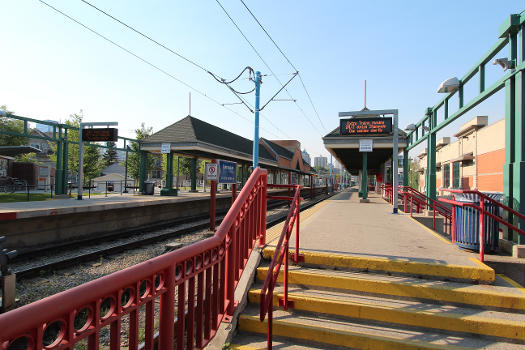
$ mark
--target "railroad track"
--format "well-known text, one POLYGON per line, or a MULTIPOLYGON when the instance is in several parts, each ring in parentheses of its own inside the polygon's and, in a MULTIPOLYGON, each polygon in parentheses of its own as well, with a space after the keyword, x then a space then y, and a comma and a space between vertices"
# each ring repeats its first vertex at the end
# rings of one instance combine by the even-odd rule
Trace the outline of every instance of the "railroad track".
MULTIPOLYGON (((140 247, 150 243, 164 240, 174 236, 178 236, 206 229, 209 225, 209 219, 205 219, 193 220, 189 223, 177 225, 173 230, 165 230, 165 232, 154 234, 148 237, 129 241, 124 243, 112 245, 61 259, 25 268, 17 269, 15 267, 11 268, 16 275, 18 280, 40 275, 44 271, 50 271, 69 265, 94 260, 102 256, 119 253, 123 251, 140 247)), ((286 219, 287 211, 281 214, 267 220, 267 227, 270 227, 286 219)), ((301 205, 301 211, 307 209, 329 197, 322 197, 311 202, 301 205)), ((286 205, 281 203, 269 204, 268 209, 275 209, 286 205)), ((88 242, 82 242, 60 247, 64 249, 69 246, 75 246, 77 249, 79 244, 88 245, 88 242)), ((217 216, 217 225, 221 222, 225 215, 217 216)), ((117 237, 113 236, 111 239, 120 238, 126 234, 121 232, 117 237)), ((131 231, 136 233, 136 230, 131 231)))

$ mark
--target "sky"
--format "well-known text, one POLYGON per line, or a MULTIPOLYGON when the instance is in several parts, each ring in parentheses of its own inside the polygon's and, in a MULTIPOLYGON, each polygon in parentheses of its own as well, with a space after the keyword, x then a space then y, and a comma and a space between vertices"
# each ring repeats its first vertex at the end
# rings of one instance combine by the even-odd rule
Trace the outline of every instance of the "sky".
MULTIPOLYGON (((338 112, 364 108, 364 81, 367 80, 367 108, 372 109, 398 109, 401 128, 422 118, 426 108, 435 105, 443 96, 435 92, 443 80, 455 76, 461 78, 498 39, 498 28, 511 13, 519 13, 525 9, 523 1, 512 0, 500 2, 482 0, 440 1, 382 1, 244 0, 248 6, 300 73, 313 102, 314 110, 299 79, 295 77, 281 94, 262 111, 260 135, 270 139, 298 139, 311 156, 328 155, 321 138, 339 125, 338 112)), ((137 34, 78 0, 45 0, 48 4, 76 19, 139 57, 135 57, 53 10, 38 0, 0 0, 1 27, 0 80, 0 104, 19 115, 36 119, 64 121, 72 114, 82 112, 86 122, 115 121, 119 122, 119 135, 132 137, 142 123, 158 131, 188 115, 191 91, 191 115, 248 138, 253 139, 254 115, 243 105, 222 105, 239 101, 230 91, 207 73, 137 34), (148 61, 160 69, 155 69, 140 59, 148 61)), ((262 73, 261 104, 265 104, 292 75, 295 71, 263 32, 239 0, 141 0, 88 0, 93 4, 220 77, 232 79, 248 66, 262 73), (220 2, 264 60, 260 59, 219 6, 220 2)), ((500 92, 438 134, 438 138, 451 135, 464 123, 476 115, 488 115, 491 123, 504 117, 504 94, 500 92)), ((486 65, 487 86, 504 74, 500 67, 486 65)), ((245 73, 233 86, 240 91, 250 91, 254 85, 245 73)), ((476 96, 475 83, 465 93, 465 101, 476 96)), ((255 97, 252 93, 243 96, 253 106, 255 97)), ((508 57, 508 48, 504 48, 500 56, 508 57)))

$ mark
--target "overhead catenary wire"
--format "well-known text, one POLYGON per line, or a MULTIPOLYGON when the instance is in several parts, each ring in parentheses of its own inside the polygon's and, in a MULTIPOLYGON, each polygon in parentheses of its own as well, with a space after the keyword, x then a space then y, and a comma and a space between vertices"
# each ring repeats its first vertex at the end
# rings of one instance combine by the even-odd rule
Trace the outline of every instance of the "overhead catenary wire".
MULTIPOLYGON (((200 64, 186 57, 175 50, 160 42, 152 38, 151 36, 140 31, 131 25, 128 24, 106 11, 92 4, 86 0, 81 0, 82 2, 108 17, 136 33, 173 54, 205 72, 211 75, 218 82, 226 85, 232 93, 234 93, 239 100, 241 104, 245 105, 253 114, 253 107, 239 95, 248 94, 253 92, 256 88, 250 89, 252 90, 242 92, 235 89, 229 85, 236 81, 247 71, 249 72, 248 80, 253 80, 254 72, 251 67, 246 67, 240 72, 238 76, 233 79, 228 81, 217 74, 209 70, 200 64)), ((290 138, 286 133, 279 128, 267 117, 263 116, 274 128, 286 137, 290 138)), ((218 103, 223 107, 231 111, 234 111, 229 108, 225 107, 225 104, 218 103)), ((262 129, 277 137, 277 135, 263 128, 262 129)))
MULTIPOLYGON (((61 15, 67 18, 71 21, 79 25, 85 29, 127 53, 156 70, 176 81, 200 95, 208 99, 218 105, 233 113, 239 117, 251 123, 253 121, 247 118, 236 111, 226 106, 223 106, 219 101, 187 83, 160 67, 142 57, 93 29, 84 24, 83 23, 55 7, 43 0, 37 0, 41 3, 61 15)), ((277 137, 278 137, 275 133, 263 128, 267 132, 277 137)))
MULTIPOLYGON (((266 61, 240 28, 235 21, 224 7, 219 0, 215 0, 219 6, 237 29, 242 36, 259 58, 266 67, 270 72, 275 79, 281 86, 285 86, 284 85, 274 72, 266 61)), ((317 132, 322 136, 324 136, 310 119, 305 112, 299 105, 296 101, 294 103, 306 119, 317 132)), ((287 88, 283 88, 292 100, 296 100, 290 93, 287 88)))
MULTIPOLYGON (((268 37, 272 42, 285 59, 296 72, 299 71, 271 36, 269 33, 254 14, 246 4, 244 0, 240 0, 243 5, 252 17, 268 37)), ((302 85, 306 93, 312 107, 322 127, 326 130, 324 125, 315 106, 308 90, 302 78, 301 74, 299 74, 299 78, 302 85)))

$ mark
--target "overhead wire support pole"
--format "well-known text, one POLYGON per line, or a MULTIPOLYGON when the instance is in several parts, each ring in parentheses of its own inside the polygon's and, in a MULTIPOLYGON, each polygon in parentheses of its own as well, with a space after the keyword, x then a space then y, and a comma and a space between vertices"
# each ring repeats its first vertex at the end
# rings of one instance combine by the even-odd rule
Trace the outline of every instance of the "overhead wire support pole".
POLYGON ((261 79, 261 74, 258 70, 255 74, 255 111, 254 116, 255 122, 254 120, 255 126, 254 130, 253 151, 253 167, 254 171, 258 166, 259 140, 259 115, 260 109, 259 111, 260 97, 260 86, 262 82, 261 79))

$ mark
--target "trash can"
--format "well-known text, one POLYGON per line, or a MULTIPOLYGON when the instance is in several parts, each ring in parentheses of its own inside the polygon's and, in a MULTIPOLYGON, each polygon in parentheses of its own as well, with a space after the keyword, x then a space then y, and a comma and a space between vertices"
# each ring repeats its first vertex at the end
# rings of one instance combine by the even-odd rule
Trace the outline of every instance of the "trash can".
MULTIPOLYGON (((455 206, 455 244, 462 248, 479 251, 479 239, 480 221, 479 210, 471 207, 467 207, 455 206)), ((493 251, 498 247, 499 233, 499 223, 491 217, 484 215, 485 235, 485 251, 493 251)), ((476 194, 463 194, 455 196, 455 201, 465 203, 473 203, 478 206, 480 205, 480 197, 476 194)), ((484 206, 486 211, 496 216, 500 216, 499 207, 491 202, 485 199, 484 206)), ((500 194, 487 193, 486 195, 495 200, 499 201, 502 195, 500 194)))
POLYGON ((154 181, 145 181, 144 184, 144 195, 154 195, 154 191, 155 183, 154 181))

